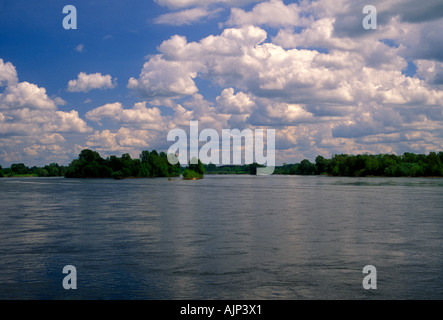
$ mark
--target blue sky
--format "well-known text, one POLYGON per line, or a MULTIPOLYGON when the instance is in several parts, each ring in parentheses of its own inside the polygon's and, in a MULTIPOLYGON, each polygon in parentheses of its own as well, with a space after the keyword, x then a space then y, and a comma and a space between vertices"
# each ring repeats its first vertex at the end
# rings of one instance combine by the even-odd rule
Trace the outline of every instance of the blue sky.
POLYGON ((442 1, 372 1, 377 9, 377 30, 365 30, 362 26, 364 1, 208 0, 104 1, 48 1, 0 0, 0 165, 23 162, 30 166, 56 162, 67 165, 84 148, 96 149, 104 156, 129 152, 134 158, 143 150, 168 150, 167 133, 174 128, 188 128, 190 120, 199 120, 201 128, 225 129, 266 128, 276 129, 277 163, 294 163, 306 158, 313 160, 318 153, 328 157, 340 153, 381 153, 426 152, 443 150, 443 44, 440 32, 443 28, 442 1), (77 30, 65 30, 61 24, 66 15, 61 11, 66 4, 77 8, 77 30))

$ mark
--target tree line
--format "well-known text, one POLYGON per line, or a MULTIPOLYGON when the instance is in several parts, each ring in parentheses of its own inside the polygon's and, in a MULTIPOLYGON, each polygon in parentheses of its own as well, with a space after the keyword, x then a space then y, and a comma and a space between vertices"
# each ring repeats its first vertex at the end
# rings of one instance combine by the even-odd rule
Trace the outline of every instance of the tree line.
POLYGON ((166 153, 162 152, 159 153, 155 150, 151 151, 142 151, 138 159, 132 159, 128 153, 124 154, 120 157, 114 155, 103 159, 98 152, 84 148, 80 153, 79 157, 71 162, 64 175, 67 178, 113 178, 117 179, 132 178, 163 177, 171 177, 180 176, 181 172, 180 162, 173 166, 168 161, 166 153))
POLYGON ((67 166, 60 166, 56 163, 52 163, 43 167, 37 167, 35 166, 30 168, 26 166, 22 163, 16 163, 18 164, 13 164, 8 168, 3 168, 0 164, 0 177, 24 177, 28 176, 43 177, 49 177, 64 176, 67 170, 67 166))
POLYGON ((208 174, 243 174, 256 175, 257 173, 257 168, 261 167, 265 167, 262 165, 260 165, 256 163, 240 165, 227 165, 217 166, 211 163, 209 164, 204 164, 205 172, 208 174))
MULTIPOLYGON (((142 151, 138 159, 132 159, 129 154, 124 154, 120 157, 111 156, 104 159, 95 151, 87 149, 81 151, 80 155, 67 166, 60 166, 56 163, 52 163, 43 167, 27 167, 22 163, 12 164, 10 168, 0 168, 0 177, 29 176, 47 177, 62 176, 69 178, 111 178, 120 179, 132 177, 136 178, 149 177, 176 177, 182 175, 187 179, 197 179, 202 178, 204 173, 211 174, 247 174, 256 175, 258 167, 263 167, 256 163, 244 165, 231 165, 217 166, 213 164, 202 164, 200 160, 195 164, 189 164, 187 168, 183 168, 179 162, 175 165, 170 164, 165 152, 149 151, 142 151)), ((410 177, 443 176, 443 152, 431 152, 427 155, 406 152, 402 155, 386 154, 368 155, 370 154, 355 155, 341 154, 326 158, 320 155, 316 157, 315 162, 304 159, 299 163, 276 166, 273 174, 298 175, 321 175, 358 177, 371 176, 410 177)))
POLYGON ((335 155, 329 159, 322 156, 317 156, 313 164, 307 158, 296 164, 286 164, 276 168, 274 174, 305 175, 319 175, 342 176, 358 177, 371 176, 404 177, 410 177, 443 176, 443 152, 431 152, 427 155, 423 154, 416 154, 407 152, 402 155, 386 154, 371 155, 367 154, 359 155, 349 155, 345 154, 335 155))
POLYGON ((180 163, 172 165, 168 162, 167 155, 163 152, 158 153, 156 150, 151 151, 142 151, 138 159, 132 159, 130 155, 126 153, 120 157, 112 156, 103 159, 98 152, 88 149, 84 149, 80 153, 77 159, 75 159, 67 166, 60 166, 55 163, 42 167, 35 167, 29 168, 22 163, 12 164, 10 168, 3 169, 0 165, 0 177, 22 177, 26 176, 47 177, 63 176, 67 178, 110 178, 121 179, 126 178, 171 177, 180 176, 182 169, 180 163))

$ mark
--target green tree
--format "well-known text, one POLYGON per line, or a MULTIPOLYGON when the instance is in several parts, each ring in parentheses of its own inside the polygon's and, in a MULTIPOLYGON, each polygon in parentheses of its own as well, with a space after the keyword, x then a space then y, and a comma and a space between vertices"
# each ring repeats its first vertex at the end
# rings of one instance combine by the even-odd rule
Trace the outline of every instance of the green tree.
POLYGON ((318 174, 324 174, 328 172, 331 164, 331 160, 327 159, 326 160, 323 156, 319 155, 320 156, 317 156, 315 160, 316 172, 318 174))
POLYGON ((58 176, 62 175, 60 173, 59 165, 56 163, 52 163, 49 165, 47 165, 43 168, 48 172, 48 176, 55 177, 53 176, 58 176))
POLYGON ((246 171, 250 172, 248 173, 252 175, 257 175, 257 168, 261 168, 265 166, 264 165, 260 165, 260 164, 254 162, 254 163, 248 165, 246 171))
POLYGON ((203 175, 205 171, 203 164, 200 159, 197 159, 193 158, 192 161, 193 162, 189 164, 188 169, 193 171, 199 174, 203 175), (195 163, 196 162, 198 163, 195 163))
POLYGON ((94 178, 101 177, 100 173, 108 171, 101 167, 106 166, 106 162, 97 152, 87 149, 83 149, 79 155, 78 159, 73 160, 66 170, 65 177, 70 178, 94 178))
POLYGON ((83 160, 89 163, 94 162, 94 161, 98 163, 103 162, 103 160, 99 154, 98 152, 91 150, 87 149, 83 149, 85 150, 82 150, 79 156, 79 160, 83 160))
POLYGON ((183 178, 186 179, 202 179, 204 174, 205 170, 204 166, 200 159, 193 158, 190 162, 188 166, 184 171, 183 174, 183 178))
POLYGON ((18 175, 29 174, 30 172, 29 168, 27 167, 22 163, 17 163, 19 164, 12 164, 11 167, 11 171, 14 173, 12 174, 18 175))
POLYGON ((314 175, 316 171, 316 169, 315 164, 311 163, 308 159, 303 159, 305 160, 302 160, 298 167, 296 169, 296 174, 301 175, 314 175))
POLYGON ((141 163, 148 163, 149 159, 150 152, 148 151, 142 151, 140 155, 140 159, 141 163))
POLYGON ((366 172, 367 175, 377 175, 377 173, 379 169, 379 163, 377 158, 373 156, 367 156, 365 160, 365 164, 366 172))

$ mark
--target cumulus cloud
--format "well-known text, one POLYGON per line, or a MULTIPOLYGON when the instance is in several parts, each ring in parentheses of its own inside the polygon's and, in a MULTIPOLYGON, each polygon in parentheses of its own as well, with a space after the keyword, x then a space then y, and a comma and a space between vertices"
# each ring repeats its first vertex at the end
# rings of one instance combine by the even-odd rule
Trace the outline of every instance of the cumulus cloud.
POLYGON ((302 15, 303 8, 296 3, 286 5, 280 0, 273 0, 261 3, 255 6, 251 11, 247 12, 245 10, 238 8, 231 8, 231 15, 227 23, 229 25, 256 25, 258 26, 265 25, 273 27, 298 26, 304 26, 312 22, 311 18, 302 15))
POLYGON ((153 131, 136 129, 126 127, 122 127, 115 131, 112 131, 108 129, 94 131, 94 133, 88 136, 85 145, 87 147, 97 151, 103 156, 108 156, 117 154, 128 153, 134 157, 138 157, 140 153, 140 150, 151 150, 157 147, 156 141, 160 141, 161 135, 153 131))
POLYGON ((246 94, 242 92, 238 92, 236 95, 233 88, 227 88, 222 91, 221 95, 216 98, 217 108, 220 112, 230 114, 242 114, 251 112, 255 105, 254 101, 246 94))
MULTIPOLYGON (((156 18, 156 23, 182 25, 205 21, 208 17, 223 17, 221 8, 251 4, 248 8, 231 8, 228 18, 218 25, 230 27, 191 42, 182 34, 174 35, 158 44, 158 52, 150 52, 138 75, 129 78, 127 86, 141 101, 125 108, 121 102, 110 102, 86 112, 86 119, 99 128, 89 135, 84 145, 105 152, 127 152, 137 154, 137 149, 169 147, 165 138, 169 129, 178 127, 187 128, 190 120, 198 120, 201 128, 276 128, 277 158, 286 162, 313 159, 319 154, 327 156, 337 153, 424 152, 443 149, 443 50, 439 32, 443 27, 441 1, 418 2, 410 0, 385 1, 373 0, 378 12, 378 30, 365 30, 362 26, 364 0, 326 0, 290 2, 280 0, 260 1, 210 0, 156 0, 158 4, 174 10, 156 18), (211 87, 211 98, 207 94, 207 87, 211 87)), ((0 60, 0 85, 6 86, 0 97, 0 134, 5 131, 9 136, 1 141, 4 145, 10 142, 12 133, 19 137, 31 134, 21 124, 33 121, 39 123, 33 132, 43 138, 27 145, 29 153, 49 151, 48 145, 62 145, 67 132, 86 133, 90 130, 75 111, 67 112, 57 111, 57 99, 48 97, 44 89, 30 83, 18 82, 15 67, 0 60)), ((67 86, 73 91, 85 92, 95 88, 111 88, 116 85, 111 76, 81 74, 67 86)))
POLYGON ((46 89, 25 81, 19 82, 14 66, 10 63, 5 63, 0 59, 0 68, 5 68, 10 72, 1 73, 6 80, 7 87, 0 95, 0 144, 4 144, 3 149, 9 153, 13 152, 15 156, 2 156, 3 161, 11 159, 27 161, 33 163, 39 159, 62 160, 68 159, 70 154, 65 135, 89 133, 92 129, 80 118, 78 112, 74 110, 68 112, 58 110, 58 105, 63 104, 61 98, 56 97, 52 99, 47 94, 46 89))
POLYGON ((124 109, 120 101, 115 103, 107 104, 103 106, 96 108, 86 113, 86 119, 100 123, 106 118, 121 124, 130 124, 133 126, 137 126, 137 128, 153 130, 161 130, 164 128, 162 124, 163 120, 160 109, 156 107, 150 108, 146 108, 146 102, 135 103, 134 107, 130 109, 124 109))
POLYGON ((197 116, 198 102, 195 97, 201 95, 196 79, 208 81, 220 88, 220 95, 215 99, 211 117, 232 126, 270 126, 279 128, 277 145, 284 149, 287 156, 312 157, 316 154, 329 155, 334 152, 399 152, 407 150, 409 141, 415 147, 421 143, 428 148, 441 149, 443 93, 441 87, 443 77, 440 44, 437 35, 442 26, 441 14, 435 13, 440 4, 432 0, 423 7, 408 0, 392 2, 374 1, 379 13, 379 24, 375 33, 362 27, 364 1, 341 0, 334 2, 324 0, 286 4, 280 0, 260 2, 249 10, 233 8, 226 24, 236 27, 223 30, 219 35, 211 35, 195 42, 188 42, 185 36, 175 35, 158 46, 159 54, 150 58, 145 64, 138 79, 131 78, 128 87, 138 90, 139 96, 157 101, 192 96, 192 103, 175 106, 176 115, 172 122, 197 116), (158 72, 162 67, 173 65, 175 70, 167 75, 158 72), (279 29, 270 40, 266 29, 270 27, 279 29), (407 70, 413 64, 416 68, 416 75, 407 70), (216 115, 223 115, 227 118, 218 119, 216 115))
POLYGON ((111 75, 102 75, 101 73, 87 74, 83 72, 80 72, 77 79, 71 80, 68 83, 67 91, 72 92, 87 92, 94 89, 111 89, 116 87, 116 79, 112 79, 111 75))
POLYGON ((176 97, 186 95, 190 95, 196 93, 198 89, 193 80, 197 75, 195 71, 192 63, 172 61, 163 59, 161 55, 156 55, 147 62, 145 63, 138 79, 131 77, 128 83, 128 88, 137 91, 139 95, 145 98, 155 98, 176 97))
POLYGON ((427 82, 434 85, 443 85, 443 63, 438 61, 419 59, 414 61, 417 68, 417 74, 421 77, 427 82))
POLYGON ((161 15, 153 21, 158 24, 177 25, 175 26, 187 25, 206 19, 210 18, 219 12, 219 9, 214 10, 210 10, 210 11, 205 8, 197 7, 198 8, 187 9, 176 12, 168 13, 161 15))
POLYGON ((17 74, 15 67, 9 62, 5 62, 0 57, 0 86, 3 86, 16 83, 18 81, 17 74))
POLYGON ((241 59, 248 47, 254 46, 266 39, 266 31, 256 27, 244 27, 240 29, 227 29, 219 36, 210 36, 203 39, 198 43, 194 42, 188 43, 185 37, 174 36, 160 45, 159 49, 162 53, 152 57, 145 63, 138 79, 130 78, 128 88, 136 90, 143 98, 158 98, 188 96, 199 92, 194 80, 199 72, 213 78, 215 82, 223 83, 226 77, 235 77, 247 74, 250 67, 243 64, 241 59))

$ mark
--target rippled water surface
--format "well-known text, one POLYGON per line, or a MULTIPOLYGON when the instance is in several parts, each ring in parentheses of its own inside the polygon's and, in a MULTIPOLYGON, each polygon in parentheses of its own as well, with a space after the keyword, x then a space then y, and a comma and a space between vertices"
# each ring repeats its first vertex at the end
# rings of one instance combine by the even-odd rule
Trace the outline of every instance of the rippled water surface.
POLYGON ((0 299, 443 299, 443 179, 399 178, 354 178, 275 176, 208 176, 198 181, 184 181, 180 179, 86 180, 55 178, 0 178, 0 299), (364 265, 374 265, 377 270, 377 290, 365 290, 362 285, 364 265), (65 290, 62 285, 64 265, 74 265, 77 271, 77 290, 65 290))

